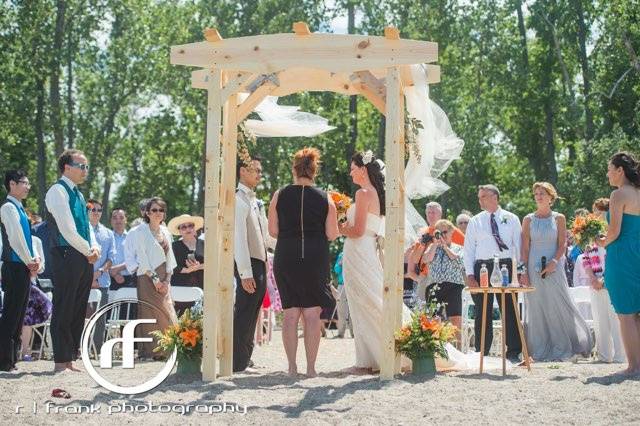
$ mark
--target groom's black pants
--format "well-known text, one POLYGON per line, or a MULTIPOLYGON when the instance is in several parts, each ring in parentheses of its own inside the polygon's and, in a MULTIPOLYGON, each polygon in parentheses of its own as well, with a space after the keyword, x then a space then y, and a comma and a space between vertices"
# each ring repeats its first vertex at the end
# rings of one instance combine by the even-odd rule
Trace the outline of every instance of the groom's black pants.
POLYGON ((4 292, 4 298, 0 320, 0 371, 10 371, 15 365, 17 361, 17 357, 21 344, 21 335, 23 322, 29 298, 31 282, 30 281, 30 272, 26 265, 21 262, 14 262, 8 261, 2 263, 2 288, 4 292))
POLYGON ((234 309, 233 340, 233 372, 244 371, 248 366, 252 355, 254 344, 254 338, 256 327, 257 318, 262 305, 266 290, 266 265, 264 261, 251 258, 251 263, 253 275, 256 285, 256 289, 254 293, 249 293, 242 287, 240 278, 237 269, 234 264, 234 273, 236 280, 236 295, 234 309))
MULTIPOLYGON (((505 324, 506 330, 502 330, 506 335, 507 356, 509 359, 518 357, 522 350, 522 346, 520 341, 512 299, 515 295, 506 295, 505 300, 506 321, 505 324)), ((474 328, 475 332, 475 346, 476 352, 480 352, 481 346, 482 315, 483 303, 483 294, 473 294, 472 298, 474 302, 475 310, 474 328)), ((488 355, 493 339, 493 330, 492 317, 494 298, 494 294, 488 294, 487 301, 487 319, 485 329, 485 348, 484 355, 488 355)), ((477 260, 474 265, 474 275, 477 282, 480 283, 480 273, 481 265, 485 264, 489 272, 489 278, 493 270, 493 260, 477 260)), ((510 276, 512 276, 512 259, 507 258, 499 260, 500 267, 506 265, 510 276)), ((500 312, 504 316, 501 300, 498 301, 500 312)))

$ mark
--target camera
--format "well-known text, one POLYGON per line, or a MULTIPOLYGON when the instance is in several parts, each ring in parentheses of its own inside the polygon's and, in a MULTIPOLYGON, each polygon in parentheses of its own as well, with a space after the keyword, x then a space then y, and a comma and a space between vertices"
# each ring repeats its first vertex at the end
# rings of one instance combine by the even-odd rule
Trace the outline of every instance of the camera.
POLYGON ((433 238, 430 234, 426 233, 421 236, 420 243, 424 245, 429 244, 431 241, 432 243, 433 238))
POLYGON ((434 237, 437 241, 438 240, 442 237, 442 234, 440 230, 436 230, 434 233, 434 237))

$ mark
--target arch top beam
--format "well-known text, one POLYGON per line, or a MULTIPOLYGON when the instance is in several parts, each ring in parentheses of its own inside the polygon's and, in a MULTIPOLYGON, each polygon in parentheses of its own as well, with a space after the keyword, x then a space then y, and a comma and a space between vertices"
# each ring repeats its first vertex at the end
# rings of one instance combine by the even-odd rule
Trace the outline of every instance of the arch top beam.
POLYGON ((379 36, 328 34, 324 33, 314 33, 301 37, 294 34, 279 34, 252 36, 219 40, 214 43, 205 41, 171 47, 171 64, 193 66, 204 68, 212 67, 224 70, 235 70, 256 73, 272 73, 295 67, 313 68, 336 72, 349 72, 423 63, 435 62, 438 58, 438 44, 433 42, 402 39, 390 39, 379 36))

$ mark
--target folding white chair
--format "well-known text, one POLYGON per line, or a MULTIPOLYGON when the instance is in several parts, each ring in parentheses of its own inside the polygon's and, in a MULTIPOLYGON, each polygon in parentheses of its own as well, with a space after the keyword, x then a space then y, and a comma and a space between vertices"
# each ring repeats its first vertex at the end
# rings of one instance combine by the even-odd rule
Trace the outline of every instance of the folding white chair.
POLYGON ((204 295, 203 290, 198 287, 171 286, 170 291, 171 297, 174 302, 189 303, 194 303, 202 299, 204 295))
MULTIPOLYGON (((96 311, 102 296, 101 290, 94 288, 90 290, 89 298, 87 304, 96 304, 96 311)), ((97 353, 97 349, 94 342, 93 337, 93 332, 90 338, 90 351, 96 360, 98 358, 97 353)), ((89 320, 88 317, 85 321, 85 327, 89 320)))
MULTIPOLYGON (((120 337, 121 328, 131 319, 131 308, 130 303, 126 303, 126 312, 125 319, 120 319, 120 313, 122 306, 117 306, 111 309, 110 315, 107 321, 106 330, 107 328, 107 339, 120 337)), ((114 291, 109 291, 108 303, 120 300, 129 299, 137 300, 137 288, 124 287, 114 291)), ((119 346, 114 347, 114 352, 119 346)))
POLYGON ((591 329, 592 331, 594 328, 594 324, 592 312, 591 301, 590 287, 586 286, 580 286, 576 287, 568 287, 570 297, 576 305, 579 311, 585 318, 585 320, 591 329), (584 314, 589 313, 589 316, 584 314))

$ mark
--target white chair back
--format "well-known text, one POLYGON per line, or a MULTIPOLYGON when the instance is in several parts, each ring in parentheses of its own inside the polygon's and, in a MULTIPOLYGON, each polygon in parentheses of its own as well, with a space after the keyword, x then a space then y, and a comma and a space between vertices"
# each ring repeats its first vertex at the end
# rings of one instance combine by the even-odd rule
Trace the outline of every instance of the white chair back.
POLYGON ((179 302, 186 303, 195 302, 203 298, 203 290, 197 287, 170 286, 171 297, 174 302, 179 302))
MULTIPOLYGON (((129 299, 133 299, 137 301, 137 289, 129 287, 124 287, 114 291, 109 291, 109 303, 120 300, 129 299)), ((111 310, 111 320, 117 321, 120 316, 120 309, 124 306, 118 306, 111 310)), ((131 303, 126 303, 126 318, 130 320, 130 315, 131 311, 130 307, 131 303)))
POLYGON ((590 326, 593 321, 593 318, 591 300, 591 290, 589 286, 579 286, 577 287, 568 287, 569 294, 579 311, 590 326))
POLYGON ((94 288, 90 290, 90 292, 88 302, 89 303, 99 303, 101 299, 102 294, 100 290, 95 288, 94 288))

